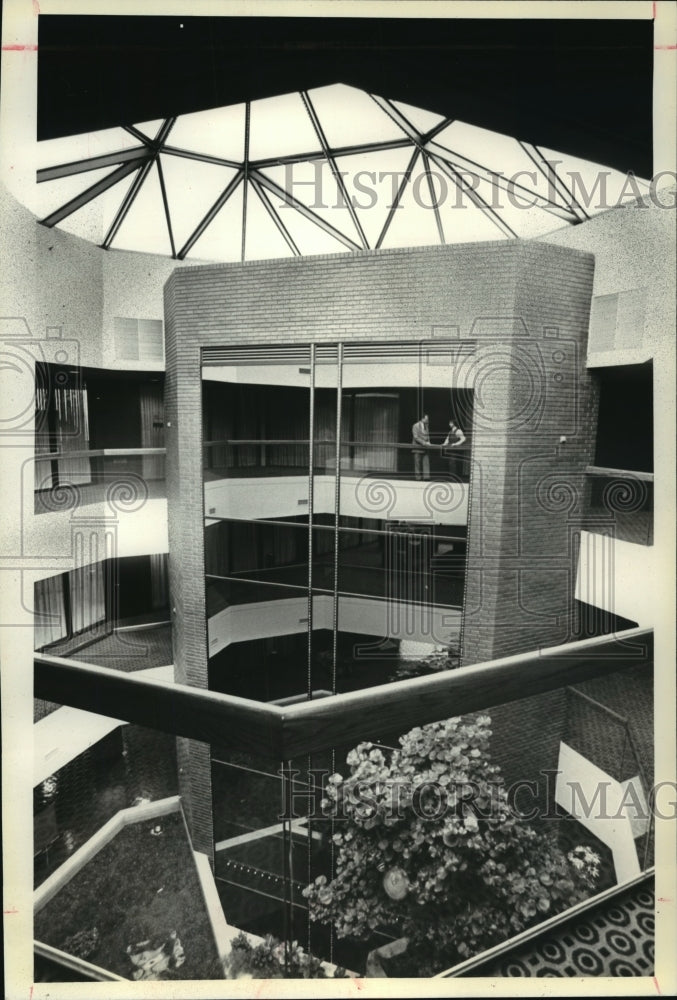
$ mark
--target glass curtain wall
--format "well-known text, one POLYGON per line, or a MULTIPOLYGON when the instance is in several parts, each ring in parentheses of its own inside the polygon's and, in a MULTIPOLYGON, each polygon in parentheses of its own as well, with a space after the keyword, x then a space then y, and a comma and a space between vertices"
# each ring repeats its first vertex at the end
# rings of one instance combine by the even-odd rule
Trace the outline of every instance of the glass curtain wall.
MULTIPOLYGON (((203 441, 206 593, 209 641, 209 685, 212 690, 281 705, 322 698, 458 665, 454 643, 459 631, 465 569, 472 393, 454 382, 454 369, 427 357, 420 344, 357 346, 340 343, 291 347, 235 348, 203 352, 203 441), (429 445, 420 464, 412 449, 412 428, 426 413, 429 445), (453 629, 438 628, 445 615, 457 623, 453 629), (460 435, 451 434, 449 423, 463 429, 460 435)), ((351 968, 363 968, 367 952, 390 940, 380 932, 358 946, 340 941, 329 926, 311 919, 303 889, 320 876, 335 877, 334 822, 318 818, 327 777, 345 761, 350 745, 287 762, 211 747, 216 881, 228 922, 255 934, 299 941, 326 960, 351 968)), ((374 737, 388 754, 398 735, 375 731, 374 737)))
POLYGON ((455 665, 465 572, 472 395, 450 362, 447 344, 354 345, 340 344, 222 349, 204 352, 203 417, 206 593, 209 624, 210 684, 216 690, 265 701, 310 698, 390 682, 402 674, 455 665))

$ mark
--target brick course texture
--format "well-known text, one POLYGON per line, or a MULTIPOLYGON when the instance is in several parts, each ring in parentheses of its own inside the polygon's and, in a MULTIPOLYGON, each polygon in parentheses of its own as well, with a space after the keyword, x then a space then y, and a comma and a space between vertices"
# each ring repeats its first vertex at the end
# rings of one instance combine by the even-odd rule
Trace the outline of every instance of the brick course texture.
MULTIPOLYGON (((584 362, 595 260, 590 254, 546 244, 519 241, 380 251, 188 268, 175 271, 165 285, 167 464, 170 575, 176 680, 201 687, 207 687, 207 645, 204 582, 200 348, 267 343, 455 339, 471 350, 461 363, 470 365, 475 388, 468 558, 462 637, 462 663, 468 664, 564 642, 570 637, 578 538, 584 510, 585 466, 593 461, 597 398, 584 362)), ((192 767, 190 746, 183 746, 183 786, 196 849, 212 854, 209 769, 192 767)), ((514 724, 525 727, 523 714, 514 724)))

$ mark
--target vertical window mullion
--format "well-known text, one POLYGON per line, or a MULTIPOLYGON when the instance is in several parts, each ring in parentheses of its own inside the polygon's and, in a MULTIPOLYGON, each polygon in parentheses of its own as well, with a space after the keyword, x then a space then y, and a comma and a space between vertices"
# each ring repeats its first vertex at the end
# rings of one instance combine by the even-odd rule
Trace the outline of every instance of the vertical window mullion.
POLYGON ((312 652, 313 646, 312 639, 313 617, 313 524, 314 502, 314 450, 315 444, 314 435, 315 381, 315 369, 316 361, 314 342, 310 347, 309 426, 308 481, 308 612, 307 635, 307 698, 312 700, 312 652))
POLYGON ((338 586, 339 564, 339 534, 340 512, 341 464, 342 428, 342 386, 343 344, 339 343, 337 349, 337 386, 336 409, 336 448, 335 471, 334 512, 334 542, 333 591, 332 655, 332 694, 336 694, 338 635, 338 586))

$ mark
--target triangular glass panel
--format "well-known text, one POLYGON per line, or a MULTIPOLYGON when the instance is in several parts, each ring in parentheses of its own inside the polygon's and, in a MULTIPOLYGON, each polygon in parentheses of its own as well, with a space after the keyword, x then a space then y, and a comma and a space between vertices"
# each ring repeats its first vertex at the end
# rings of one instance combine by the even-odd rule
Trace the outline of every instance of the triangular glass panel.
POLYGON ((415 128, 420 134, 424 134, 434 128, 444 120, 444 116, 398 101, 392 101, 393 104, 415 128))
POLYGON ((166 119, 161 118, 137 124, 134 126, 137 130, 144 134, 148 139, 153 140, 166 119))
POLYGON ((115 128, 102 130, 49 140, 36 143, 36 168, 41 169, 88 159, 113 152, 142 146, 139 140, 131 136, 121 128, 115 128))
POLYGON ((382 244, 383 248, 390 247, 423 246, 441 244, 435 216, 435 212, 432 206, 425 168, 420 156, 417 161, 398 207, 391 222, 382 244))
MULTIPOLYGON (((89 171, 34 185, 33 198, 29 207, 34 210, 39 219, 43 219, 106 177, 114 173, 116 167, 108 167, 97 170, 89 171)), ((121 199, 122 193, 126 188, 127 179, 125 184, 119 184, 115 186, 117 199, 121 199)), ((67 216, 59 223, 60 227, 68 230, 66 221, 73 216, 67 216)))
POLYGON ((438 153, 458 169, 473 172, 473 166, 464 162, 464 157, 478 165, 477 174, 486 178, 490 172, 501 175, 511 182, 510 189, 518 200, 520 194, 526 196, 530 192, 561 205, 565 204, 550 183, 548 177, 534 162, 516 139, 462 122, 456 121, 436 136, 428 148, 433 153, 438 153))
POLYGON ((150 169, 112 243, 115 248, 167 255, 171 256, 171 245, 169 239, 157 167, 155 163, 150 169))
POLYGON ((225 262, 240 261, 241 257, 243 213, 243 184, 240 183, 229 199, 220 210, 187 255, 191 259, 225 262))
POLYGON ((291 93, 252 102, 250 113, 249 160, 253 161, 284 156, 295 153, 315 152, 320 150, 321 146, 299 93, 291 93))
MULTIPOLYGON (((462 180, 456 183, 453 178, 444 174, 448 187, 441 208, 444 226, 450 243, 486 241, 513 238, 502 227, 499 220, 503 221, 504 192, 497 190, 490 181, 462 176, 462 180), (481 199, 481 205, 477 204, 476 199, 481 199)), ((431 169, 443 174, 438 165, 431 164, 431 169)), ((520 235, 519 229, 515 229, 515 235, 520 235)))
POLYGON ((167 139, 168 145, 240 163, 244 160, 245 104, 239 104, 183 115, 178 117, 167 139))
POLYGON ((170 211, 176 249, 177 253, 237 173, 234 169, 228 168, 168 154, 161 154, 160 158, 170 211))
POLYGON ((639 195, 648 194, 649 182, 641 178, 635 178, 611 168, 542 147, 538 147, 550 162, 558 162, 555 171, 590 216, 615 207, 630 204, 639 195))
POLYGON ((357 214, 370 247, 375 247, 413 153, 413 145, 405 148, 339 157, 335 160, 341 173, 345 173, 344 182, 349 196, 353 198, 357 214))
MULTIPOLYGON (((329 254, 347 252, 349 248, 303 215, 291 205, 285 203, 279 210, 280 217, 290 235, 294 241, 301 255, 329 254)), ((280 204, 273 196, 273 200, 276 205, 280 204)))
POLYGON ((406 138, 403 132, 385 112, 381 110, 366 92, 341 84, 337 84, 332 86, 309 91, 310 97, 321 124, 328 143, 333 148, 394 140, 406 138))
MULTIPOLYGON (((324 221, 361 247, 362 243, 347 206, 347 202, 337 184, 330 166, 325 159, 309 162, 309 161, 262 169, 261 173, 277 183, 324 221)), ((282 200, 278 195, 272 195, 273 204, 282 205, 282 200)))
POLYGON ((249 184, 247 200, 245 260, 280 258, 294 256, 293 252, 274 222, 253 186, 249 184))

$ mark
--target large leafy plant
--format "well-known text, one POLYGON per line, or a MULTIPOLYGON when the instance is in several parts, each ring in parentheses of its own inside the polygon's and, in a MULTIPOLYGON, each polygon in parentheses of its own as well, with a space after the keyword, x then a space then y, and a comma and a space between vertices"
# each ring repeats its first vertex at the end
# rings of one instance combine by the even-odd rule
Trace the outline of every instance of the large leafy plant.
POLYGON ((363 938, 378 930, 409 939, 408 955, 420 975, 429 975, 477 953, 586 897, 595 878, 595 863, 572 864, 549 836, 527 824, 511 807, 499 769, 489 761, 490 717, 455 718, 413 730, 400 739, 400 747, 390 752, 364 742, 348 754, 349 776, 332 775, 328 783, 325 810, 339 819, 334 841, 338 848, 334 880, 321 876, 305 890, 313 919, 333 923, 337 936, 363 938))

